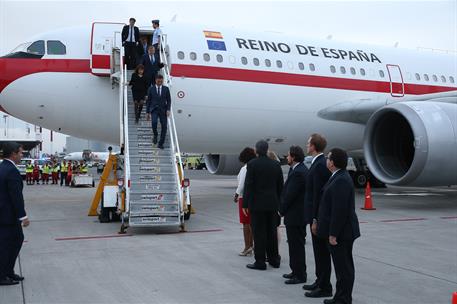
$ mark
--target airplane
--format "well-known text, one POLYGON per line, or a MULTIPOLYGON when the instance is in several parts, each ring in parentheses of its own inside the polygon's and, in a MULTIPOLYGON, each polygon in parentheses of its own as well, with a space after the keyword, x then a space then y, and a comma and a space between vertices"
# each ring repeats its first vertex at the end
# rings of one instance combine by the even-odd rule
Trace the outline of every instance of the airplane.
MULTIPOLYGON (((161 27, 167 42, 164 55, 169 63, 173 109, 181 148, 184 152, 205 154, 207 169, 213 174, 234 174, 241 167, 236 156, 243 147, 253 145, 258 139, 266 139, 277 155, 285 155, 292 144, 305 145, 308 135, 317 132, 325 135, 331 148, 337 146, 348 150, 352 157, 363 158, 372 174, 383 183, 410 186, 457 185, 457 83, 456 58, 455 54, 384 47, 364 44, 312 39, 276 33, 247 31, 230 28, 171 23, 161 27)), ((44 33, 28 40, 0 59, 0 110, 33 124, 74 136, 119 144, 120 113, 118 91, 110 80, 113 47, 122 47, 120 35, 124 23, 95 22, 90 26, 64 28, 44 33)), ((154 30, 149 26, 140 27, 141 35, 151 36, 154 30)))
POLYGON ((82 152, 74 152, 67 154, 64 158, 64 160, 69 161, 86 161, 99 163, 100 162, 106 163, 109 157, 109 152, 91 152, 87 154, 88 153, 82 152))

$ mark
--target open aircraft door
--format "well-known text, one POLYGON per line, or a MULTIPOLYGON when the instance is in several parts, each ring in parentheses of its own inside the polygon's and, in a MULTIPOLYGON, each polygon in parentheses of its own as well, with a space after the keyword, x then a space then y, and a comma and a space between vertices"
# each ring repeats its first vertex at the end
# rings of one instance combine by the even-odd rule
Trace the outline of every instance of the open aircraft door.
POLYGON ((94 22, 92 25, 91 40, 91 70, 92 74, 100 76, 110 76, 114 64, 113 61, 113 48, 122 48, 122 40, 121 35, 122 29, 125 24, 123 23, 94 22))
POLYGON ((390 82, 391 95, 394 97, 403 97, 404 95, 404 85, 403 78, 400 67, 397 65, 386 64, 389 76, 390 82))

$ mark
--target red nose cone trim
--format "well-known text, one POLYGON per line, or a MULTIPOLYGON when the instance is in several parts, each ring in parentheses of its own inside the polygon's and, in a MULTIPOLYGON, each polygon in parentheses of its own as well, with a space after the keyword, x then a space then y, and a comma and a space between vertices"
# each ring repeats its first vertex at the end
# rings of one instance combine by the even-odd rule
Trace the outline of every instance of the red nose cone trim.
POLYGON ((90 59, 52 59, 8 58, 0 58, 0 93, 11 83, 21 77, 37 73, 46 72, 83 73, 90 73, 90 59))

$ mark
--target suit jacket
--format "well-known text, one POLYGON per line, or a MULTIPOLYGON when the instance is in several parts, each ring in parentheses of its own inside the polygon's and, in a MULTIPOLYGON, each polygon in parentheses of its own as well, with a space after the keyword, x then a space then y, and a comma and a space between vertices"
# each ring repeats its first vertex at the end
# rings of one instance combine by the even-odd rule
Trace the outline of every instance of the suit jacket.
POLYGON ((149 87, 148 94, 147 93, 148 97, 146 104, 147 107, 146 110, 147 113, 151 113, 153 111, 158 110, 162 112, 163 113, 167 111, 170 111, 171 107, 171 98, 169 88, 163 85, 161 87, 160 97, 157 93, 157 89, 155 84, 154 84, 149 87))
POLYGON ((152 57, 154 60, 152 63, 149 56, 149 54, 145 54, 141 59, 141 61, 140 63, 145 66, 144 74, 150 78, 156 75, 160 68, 159 67, 159 63, 154 54, 153 53, 152 57))
POLYGON ((147 43, 146 48, 145 50, 143 43, 142 45, 142 42, 140 42, 137 47, 138 54, 141 59, 143 57, 141 56, 148 54, 148 48, 150 45, 151 44, 147 43))
POLYGON ((306 186, 305 205, 305 216, 308 223, 312 223, 313 218, 317 220, 320 201, 321 199, 322 189, 327 182, 331 175, 331 173, 328 169, 326 165, 326 160, 324 155, 319 155, 314 161, 310 167, 308 173, 306 186))
POLYGON ((23 183, 22 178, 16 166, 7 160, 4 160, 0 165, 0 226, 5 225, 12 225, 17 224, 21 221, 19 219, 26 216, 24 205, 24 201, 22 192, 23 188, 23 183))
MULTIPOLYGON (((122 38, 122 44, 124 45, 125 41, 126 42, 129 35, 129 25, 125 25, 122 30, 121 36, 122 38)), ((134 27, 134 33, 135 41, 138 42, 139 42, 140 35, 139 28, 135 26, 134 27)))
POLYGON ((349 173, 345 170, 339 170, 329 180, 324 187, 320 204, 318 216, 318 229, 317 233, 319 237, 326 238, 330 235, 335 236, 339 240, 354 240, 360 236, 360 232, 358 218, 355 211, 355 206, 354 185, 349 173))
POLYGON ((283 187, 283 173, 279 162, 272 160, 266 156, 261 156, 250 161, 247 165, 247 171, 245 181, 245 185, 243 197, 243 208, 249 208, 250 211, 278 211, 280 199, 283 187))
POLYGON ((308 171, 304 163, 299 163, 289 175, 284 185, 281 198, 280 212, 284 217, 284 224, 289 226, 304 226, 308 223, 305 220, 305 213, 304 209, 305 205, 306 182, 308 171))

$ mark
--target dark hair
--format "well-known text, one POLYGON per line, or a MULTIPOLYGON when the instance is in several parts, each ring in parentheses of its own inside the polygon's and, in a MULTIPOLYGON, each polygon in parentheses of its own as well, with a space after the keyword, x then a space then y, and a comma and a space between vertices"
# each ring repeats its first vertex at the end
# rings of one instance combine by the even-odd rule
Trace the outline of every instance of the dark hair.
POLYGON ((148 48, 148 50, 152 48, 154 48, 154 49, 156 48, 152 45, 149 45, 148 48))
POLYGON ((136 21, 136 19, 132 17, 132 18, 129 19, 129 21, 137 22, 136 21))
POLYGON ((268 151, 269 145, 267 144, 269 143, 264 140, 261 140, 257 142, 255 146, 256 152, 258 155, 262 156, 266 156, 268 151))
POLYGON ((154 78, 159 79, 163 79, 164 78, 163 75, 159 74, 154 78))
POLYGON ((134 73, 138 74, 138 71, 141 69, 143 69, 143 72, 145 68, 144 65, 140 64, 138 64, 135 69, 134 73))
POLYGON ((323 152, 325 149, 327 145, 327 143, 326 139, 322 135, 315 133, 310 136, 310 145, 314 145, 316 151, 319 152, 323 152))
POLYGON ((333 161, 334 166, 338 168, 339 169, 346 169, 348 160, 348 156, 346 151, 342 149, 338 148, 332 148, 330 151, 330 160, 333 161))
POLYGON ((289 150, 289 151, 290 156, 294 159, 295 162, 299 163, 304 161, 304 152, 302 148, 298 146, 291 146, 289 150))
POLYGON ((7 143, 3 144, 3 156, 4 158, 8 158, 14 153, 18 153, 20 149, 23 146, 15 142, 5 142, 7 143))
POLYGON ((256 156, 254 149, 249 147, 245 147, 241 152, 239 156, 239 161, 245 164, 249 162, 251 160, 257 157, 256 156))

